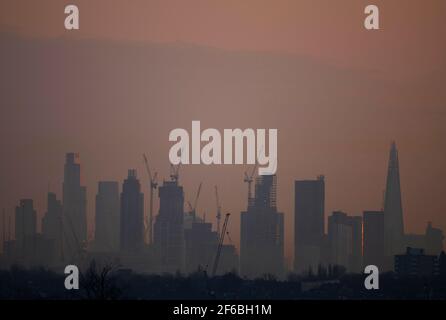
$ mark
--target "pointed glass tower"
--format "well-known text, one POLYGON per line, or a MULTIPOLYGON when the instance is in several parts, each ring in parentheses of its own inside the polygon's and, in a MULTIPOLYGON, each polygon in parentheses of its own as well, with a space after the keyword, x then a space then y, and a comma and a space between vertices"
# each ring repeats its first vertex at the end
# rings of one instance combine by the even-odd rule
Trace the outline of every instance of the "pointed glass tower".
POLYGON ((403 213, 401 196, 400 179, 399 171, 398 152, 394 141, 391 146, 388 168, 387 180, 384 203, 384 220, 386 256, 391 256, 393 259, 393 255, 402 253, 404 249, 404 236, 403 213))

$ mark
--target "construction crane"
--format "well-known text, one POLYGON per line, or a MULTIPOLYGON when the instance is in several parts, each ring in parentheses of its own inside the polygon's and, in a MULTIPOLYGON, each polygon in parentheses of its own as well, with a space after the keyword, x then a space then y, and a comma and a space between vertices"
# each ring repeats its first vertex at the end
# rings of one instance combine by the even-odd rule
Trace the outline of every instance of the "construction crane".
POLYGON ((217 249, 216 257, 215 258, 212 272, 212 276, 213 278, 216 274, 220 257, 223 244, 226 233, 226 231, 230 215, 230 213, 227 213, 225 217, 225 219, 220 237, 217 249))
POLYGON ((244 182, 247 183, 248 183, 248 205, 249 207, 252 203, 252 198, 253 200, 252 193, 252 183, 254 180, 254 178, 253 178, 258 166, 258 163, 256 163, 250 175, 245 171, 244 176, 244 182))
POLYGON ((178 183, 179 179, 180 164, 176 165, 171 164, 170 167, 170 175, 171 181, 178 183))
POLYGON ((152 240, 153 220, 153 204, 154 192, 158 186, 157 179, 157 172, 155 172, 152 177, 152 175, 146 154, 143 154, 143 157, 145 165, 146 170, 149 177, 150 196, 149 205, 149 214, 148 219, 146 216, 145 223, 145 233, 144 235, 149 245, 152 244, 152 240))
POLYGON ((233 244, 232 237, 231 239, 230 234, 228 230, 226 233, 226 234, 228 238, 230 246, 231 245, 233 244))
POLYGON ((202 186, 202 182, 200 182, 197 192, 194 203, 194 207, 193 208, 194 214, 196 213, 197 209, 198 201, 201 191, 202 186))
POLYGON ((216 203, 217 209, 216 220, 217 218, 217 233, 220 234, 220 230, 221 216, 221 206, 218 192, 218 188, 219 187, 215 186, 216 203))
MULTIPOLYGON (((65 219, 67 222, 71 232, 72 236, 72 238, 70 238, 69 234, 65 233, 65 237, 68 245, 72 239, 74 242, 74 246, 75 246, 74 250, 77 250, 77 254, 80 261, 83 262, 85 255, 86 251, 85 250, 85 243, 81 243, 78 238, 74 227, 69 214, 67 214, 66 216, 65 214, 65 219)), ((66 229, 67 228, 63 228, 62 230, 64 233, 66 229)), ((70 247, 70 252, 71 250, 71 245, 69 245, 70 247)))
POLYGON ((6 224, 5 220, 6 222, 5 216, 6 218, 6 213, 5 209, 3 209, 2 216, 2 243, 4 246, 6 239, 6 224))
POLYGON ((193 206, 192 205, 189 201, 187 202, 189 209, 194 221, 195 221, 196 214, 197 210, 198 202, 200 195, 202 186, 202 182, 201 181, 198 187, 196 195, 193 206))

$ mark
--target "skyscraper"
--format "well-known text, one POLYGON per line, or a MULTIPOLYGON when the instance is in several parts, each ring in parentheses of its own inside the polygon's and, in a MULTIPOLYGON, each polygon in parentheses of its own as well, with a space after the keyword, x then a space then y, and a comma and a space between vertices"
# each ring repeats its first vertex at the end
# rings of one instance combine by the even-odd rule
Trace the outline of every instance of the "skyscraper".
POLYGON ((94 249, 100 251, 118 251, 120 246, 120 210, 119 187, 118 182, 104 181, 98 182, 98 192, 96 196, 95 228, 95 238, 94 249))
POLYGON ((381 211, 364 211, 363 216, 363 244, 364 266, 370 265, 374 265, 378 267, 381 272, 388 268, 385 262, 385 252, 384 229, 384 213, 381 211))
POLYGON ((122 194, 121 192, 120 229, 120 247, 123 252, 127 253, 140 251, 144 245, 144 196, 141 192, 141 187, 136 175, 136 170, 130 169, 132 170, 128 170, 128 178, 124 180, 122 194))
POLYGON ((299 273, 306 272, 310 268, 314 271, 322 261, 321 254, 324 235, 324 228, 325 223, 324 219, 325 205, 325 184, 323 176, 319 176, 317 180, 311 180, 295 181, 295 244, 294 270, 299 273))
POLYGON ((68 261, 78 258, 81 250, 86 246, 87 236, 86 190, 86 187, 81 186, 80 175, 80 167, 78 155, 73 153, 67 153, 64 169, 63 194, 63 227, 65 244, 64 247, 64 254, 68 261))
POLYGON ((37 220, 36 212, 33 207, 33 200, 29 199, 21 199, 19 206, 16 207, 15 214, 15 235, 17 246, 18 248, 22 249, 26 239, 29 237, 33 237, 37 234, 37 229, 36 218, 37 220))
POLYGON ((362 265, 362 218, 357 216, 349 216, 345 213, 340 211, 335 211, 328 219, 328 235, 329 257, 329 263, 333 265, 343 266, 350 272, 360 272, 362 265))
POLYGON ((353 216, 349 218, 349 222, 352 228, 352 253, 350 257, 349 265, 349 271, 356 273, 362 273, 363 271, 362 266, 363 268, 363 218, 360 216, 353 216))
POLYGON ((214 257, 217 250, 218 242, 218 236, 216 232, 212 230, 212 224, 203 222, 192 222, 191 228, 185 229, 185 268, 186 272, 196 272, 200 267, 204 270, 207 266, 209 271, 211 270, 214 257))
POLYGON ((393 261, 393 255, 404 253, 404 235, 403 214, 401 194, 400 181, 399 166, 398 153, 395 142, 392 142, 389 159, 387 179, 384 203, 384 230, 385 244, 387 260, 393 261))
POLYGON ((49 192, 47 198, 47 210, 42 220, 42 233, 45 238, 54 240, 55 252, 57 258, 60 258, 62 253, 62 243, 63 239, 62 226, 62 220, 63 208, 60 200, 57 200, 56 194, 49 192))
POLYGON ((178 185, 178 181, 174 179, 171 181, 164 181, 162 186, 159 189, 159 196, 160 202, 159 213, 156 218, 154 226, 154 245, 159 258, 160 266, 161 270, 165 272, 175 272, 184 268, 184 231, 183 227, 184 211, 184 196, 183 187, 178 185))
POLYGON ((255 196, 253 205, 248 205, 248 210, 241 213, 241 232, 240 255, 240 272, 242 276, 256 277, 266 274, 272 274, 278 276, 282 276, 284 271, 284 220, 283 213, 277 211, 276 200, 276 175, 266 175, 256 178, 255 196))

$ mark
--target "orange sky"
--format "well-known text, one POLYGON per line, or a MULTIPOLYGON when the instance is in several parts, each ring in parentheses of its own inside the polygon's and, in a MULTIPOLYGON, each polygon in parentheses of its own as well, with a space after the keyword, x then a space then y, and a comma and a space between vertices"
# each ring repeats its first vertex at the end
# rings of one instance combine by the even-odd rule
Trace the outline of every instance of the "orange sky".
MULTIPOLYGON (((136 166, 143 176, 140 154, 159 144, 153 163, 163 176, 167 176, 167 131, 179 126, 188 127, 191 120, 202 120, 204 127, 231 128, 237 126, 279 127, 279 206, 287 216, 287 253, 289 257, 292 247, 292 179, 312 178, 321 173, 327 174, 327 215, 333 209, 342 209, 351 214, 380 207, 390 141, 396 139, 400 150, 406 230, 421 232, 429 219, 446 230, 444 190, 442 182, 445 178, 444 126, 446 95, 443 88, 446 71, 446 2, 442 0, 373 1, 381 10, 381 30, 370 32, 363 29, 364 7, 372 2, 365 0, 187 0, 79 0, 69 2, 79 5, 81 24, 80 31, 70 32, 63 30, 64 2, 57 0, 2 0, 0 4, 0 30, 14 38, 2 38, 2 90, 0 100, 2 107, 2 148, 9 157, 2 159, 2 203, 11 209, 20 197, 33 197, 42 216, 48 179, 59 189, 64 151, 79 151, 89 192, 89 214, 91 219, 97 179, 123 179, 128 167, 136 166), (71 61, 78 63, 71 70, 72 80, 64 79, 63 66, 71 61), (12 117, 23 116, 27 126, 19 129, 10 125, 12 117), (149 101, 164 107, 156 113, 146 105, 149 101), (149 54, 146 62, 139 49, 147 46, 149 54), (42 122, 42 128, 32 122, 31 114, 42 122), (76 71, 93 72, 86 78, 76 71), (236 120, 229 116, 231 111, 239 113, 236 120), (149 119, 146 130, 142 119, 149 119), (145 87, 146 81, 157 90, 145 87), (299 58, 307 62, 301 68, 299 58), (157 49, 168 57, 159 56, 157 49)), ((214 179, 203 192, 203 208, 210 211, 214 209, 213 184, 219 184, 228 209, 237 212, 244 208, 245 186, 242 181, 243 168, 191 168, 184 168, 186 191, 193 193, 200 180, 214 179)), ((236 217, 231 230, 238 242, 238 222, 236 217)))

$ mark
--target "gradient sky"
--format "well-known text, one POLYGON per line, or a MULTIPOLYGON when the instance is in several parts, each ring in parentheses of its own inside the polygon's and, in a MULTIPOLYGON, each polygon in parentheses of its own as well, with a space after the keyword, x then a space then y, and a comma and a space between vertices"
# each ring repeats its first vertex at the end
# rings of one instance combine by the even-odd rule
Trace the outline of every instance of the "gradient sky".
MULTIPOLYGON (((89 216, 92 221, 97 180, 123 180, 129 167, 138 168, 139 176, 145 178, 141 154, 147 152, 153 165, 164 178, 168 175, 168 132, 177 127, 190 128, 191 120, 202 120, 202 126, 219 128, 252 127, 279 129, 278 206, 286 215, 286 254, 291 259, 293 229, 293 180, 326 175, 327 215, 336 208, 354 214, 381 208, 390 141, 396 140, 399 147, 406 232, 423 232, 427 220, 446 230, 444 183, 446 178, 445 125, 446 94, 444 87, 446 72, 446 1, 440 0, 373 1, 381 10, 381 30, 370 32, 363 29, 364 8, 371 1, 349 0, 330 1, 324 0, 224 0, 158 0, 100 0, 70 1, 80 7, 80 31, 68 32, 63 28, 65 3, 57 0, 26 1, 20 0, 1 0, 0 5, 0 63, 1 147, 2 153, 0 205, 10 212, 21 197, 35 198, 39 216, 44 215, 47 186, 60 195, 64 155, 68 151, 80 151, 84 181, 88 188, 89 216)), ((239 211, 245 207, 246 186, 242 181, 245 167, 183 167, 181 177, 186 189, 186 198, 191 200, 199 182, 204 181, 200 210, 206 210, 210 217, 215 207, 213 185, 219 185, 224 209, 235 213, 230 224, 231 238, 239 243, 239 211)))

